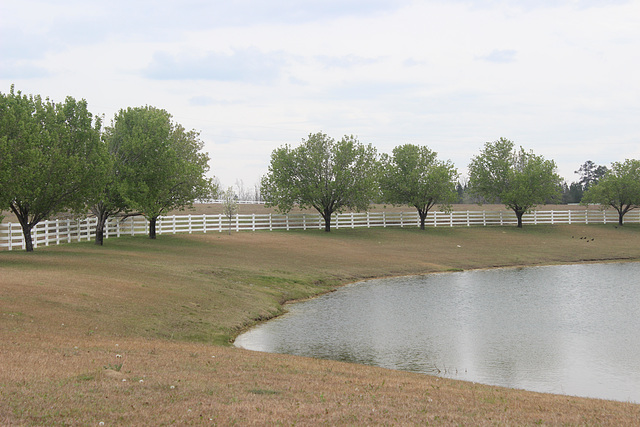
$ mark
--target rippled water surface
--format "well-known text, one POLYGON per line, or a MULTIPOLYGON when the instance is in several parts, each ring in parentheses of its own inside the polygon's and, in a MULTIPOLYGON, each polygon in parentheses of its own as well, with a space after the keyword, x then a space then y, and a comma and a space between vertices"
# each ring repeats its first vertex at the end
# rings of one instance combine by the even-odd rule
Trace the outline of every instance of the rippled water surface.
POLYGON ((353 362, 528 390, 629 401, 640 403, 640 263, 620 263, 487 270, 368 281, 348 286, 319 298, 289 306, 289 314, 265 323, 237 338, 236 345, 253 350, 292 354, 353 362))

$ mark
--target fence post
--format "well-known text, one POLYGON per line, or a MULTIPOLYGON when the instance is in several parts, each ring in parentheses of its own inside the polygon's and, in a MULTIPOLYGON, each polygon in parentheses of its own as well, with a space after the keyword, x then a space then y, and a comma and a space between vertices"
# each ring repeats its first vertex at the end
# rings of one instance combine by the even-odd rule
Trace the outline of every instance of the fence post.
POLYGON ((269 231, 272 231, 273 230, 272 221, 272 213, 270 213, 269 216, 269 231))
POLYGON ((452 211, 449 213, 450 217, 450 227, 453 227, 453 211, 452 211))
POLYGON ((12 241, 12 223, 8 223, 8 233, 9 231, 8 238, 8 250, 11 251, 12 249, 13 244, 12 241))
POLYGON ((568 211, 568 220, 570 226, 572 223, 571 210, 570 208, 568 211))
POLYGON ((386 228, 386 212, 383 212, 383 227, 386 228))
POLYGON ((470 225, 470 214, 468 209, 466 212, 466 217, 467 227, 471 226, 470 225))
POLYGON ((367 211, 367 228, 370 228, 370 213, 371 212, 367 211))
POLYGON ((434 228, 437 227, 437 211, 433 211, 434 221, 434 228))
POLYGON ((554 212, 556 211, 552 210, 551 211, 551 225, 554 225, 555 223, 555 219, 554 212))
POLYGON ((207 216, 208 215, 204 214, 202 216, 202 221, 203 233, 206 234, 207 230, 207 216))
POLYGON ((303 230, 306 230, 306 213, 303 213, 303 230))
POLYGON ((500 211, 500 224, 502 227, 503 223, 503 213, 504 212, 500 211))
POLYGON ((400 225, 402 229, 404 225, 403 222, 403 213, 401 210, 400 215, 400 225))
POLYGON ((236 214, 236 232, 239 232, 240 228, 239 219, 239 214, 236 214))
MULTIPOLYGON (((534 225, 537 225, 537 210, 534 210, 534 225)), ((552 223, 553 225, 553 220, 552 223)), ((553 219, 553 216, 552 217, 553 219)))

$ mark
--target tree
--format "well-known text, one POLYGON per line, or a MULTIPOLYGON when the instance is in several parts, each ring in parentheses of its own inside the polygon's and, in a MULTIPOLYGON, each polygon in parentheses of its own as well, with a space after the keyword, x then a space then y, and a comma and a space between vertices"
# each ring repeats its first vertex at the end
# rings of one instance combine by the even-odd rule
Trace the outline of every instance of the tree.
POLYGON ((4 101, 0 111, 0 189, 0 224, 4 218, 2 212, 9 209, 9 204, 10 198, 9 189, 5 185, 9 177, 9 167, 11 164, 11 159, 8 147, 9 146, 8 137, 5 133, 5 131, 8 127, 8 123, 4 122, 5 118, 4 109, 4 101))
POLYGON ((606 174, 607 170, 607 166, 596 165, 593 161, 589 160, 582 165, 580 167, 578 171, 575 171, 576 174, 580 174, 581 178, 578 182, 582 187, 583 191, 586 191, 591 185, 595 184, 606 174))
POLYGON ((397 205, 405 204, 416 208, 420 218, 420 228, 424 230, 426 217, 429 211, 435 204, 440 203, 445 210, 450 209, 450 204, 455 202, 458 197, 455 180, 458 174, 452 163, 437 160, 437 153, 424 146, 408 144, 394 148, 392 156, 383 154, 381 160, 381 168, 379 180, 383 201, 397 205))
POLYGON ((596 203, 606 206, 611 206, 618 212, 619 218, 619 225, 623 226, 623 218, 626 213, 636 208, 640 207, 640 160, 628 159, 623 162, 613 162, 610 170, 595 184, 590 187, 585 193, 582 200, 583 204, 596 203))
POLYGON ((286 145, 273 151, 268 171, 261 181, 261 192, 267 206, 276 206, 280 212, 288 212, 296 203, 302 208, 314 208, 323 216, 326 232, 330 231, 332 214, 346 208, 365 211, 377 194, 376 177, 377 152, 371 145, 363 145, 353 136, 345 136, 338 142, 323 133, 311 134, 296 149, 286 145))
POLYGON ((531 152, 526 152, 522 147, 518 150, 514 150, 514 143, 503 138, 493 142, 487 142, 479 155, 474 157, 469 165, 470 187, 472 192, 482 197, 489 202, 500 202, 516 213, 518 227, 522 228, 522 215, 538 204, 545 203, 558 197, 560 193, 562 180, 556 172, 555 162, 548 160, 531 152))
POLYGON ((201 152, 204 145, 196 131, 187 131, 180 125, 173 122, 170 114, 164 110, 148 106, 121 110, 116 114, 111 127, 107 129, 109 144, 116 158, 119 191, 127 205, 132 209, 140 212, 150 223, 149 238, 156 239, 156 224, 158 217, 173 209, 178 209, 190 206, 198 199, 208 199, 217 191, 212 179, 205 176, 209 169, 209 155, 201 152))
POLYGON ((90 208, 91 212, 96 216, 97 221, 96 226, 95 245, 103 245, 105 224, 108 218, 130 210, 122 193, 121 172, 122 164, 119 163, 122 159, 116 155, 114 141, 110 136, 108 129, 104 135, 104 139, 105 149, 107 153, 106 166, 106 173, 100 190, 97 194, 90 208))
POLYGON ((565 181, 562 186, 562 203, 566 204, 571 203, 580 203, 584 192, 583 188, 581 184, 577 182, 573 182, 569 185, 565 181))
POLYGON ((27 252, 33 251, 31 232, 35 225, 62 211, 83 211, 89 198, 94 194, 104 173, 105 155, 100 139, 101 121, 87 110, 86 100, 77 101, 71 97, 67 97, 64 103, 56 103, 38 96, 26 96, 12 86, 9 94, 0 94, 0 136, 4 161, 0 185, 3 193, 7 190, 8 205, 21 224, 27 252), (7 162, 6 153, 10 153, 11 157, 7 162))
POLYGON ((226 191, 222 193, 223 207, 223 211, 228 220, 228 234, 231 235, 231 227, 233 216, 237 214, 238 210, 238 197, 235 193, 233 187, 229 187, 226 191))

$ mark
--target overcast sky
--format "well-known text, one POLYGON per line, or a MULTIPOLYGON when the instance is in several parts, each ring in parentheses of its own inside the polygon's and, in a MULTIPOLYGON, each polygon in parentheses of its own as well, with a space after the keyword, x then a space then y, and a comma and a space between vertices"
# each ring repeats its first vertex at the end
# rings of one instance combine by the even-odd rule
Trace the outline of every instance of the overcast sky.
POLYGON ((12 83, 25 94, 39 94, 62 102, 67 95, 88 100, 90 110, 110 121, 120 108, 148 105, 163 108, 188 129, 199 130, 211 159, 211 172, 226 187, 241 179, 250 188, 266 173, 272 150, 287 143, 295 146, 311 133, 323 132, 336 139, 350 133, 384 153, 404 143, 425 145, 437 152, 440 159, 453 161, 461 174, 486 142, 504 137, 557 163, 559 173, 569 182, 579 180, 575 172, 587 159, 605 165, 628 158, 640 158, 640 1, 615 0, 302 0, 172 1, 160 0, 60 1, 0 0, 0 92, 8 92, 12 83))

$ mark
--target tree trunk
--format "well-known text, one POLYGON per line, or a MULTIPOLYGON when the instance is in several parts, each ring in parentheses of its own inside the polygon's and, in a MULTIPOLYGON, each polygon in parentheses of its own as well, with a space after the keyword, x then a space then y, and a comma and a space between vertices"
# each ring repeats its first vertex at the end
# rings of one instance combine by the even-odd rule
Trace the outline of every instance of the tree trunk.
POLYGON ((623 217, 625 213, 622 211, 620 210, 618 211, 619 215, 619 226, 623 226, 623 217))
POLYGON ((326 232, 330 232, 331 230, 331 218, 332 212, 325 210, 322 214, 325 224, 325 228, 324 231, 326 232))
POLYGON ((28 210, 23 210, 11 204, 10 208, 17 218, 21 226, 23 234, 25 245, 25 250, 28 252, 33 252, 33 243, 31 233, 31 231, 35 224, 30 224, 28 210))
POLYGON ((420 228, 421 230, 425 230, 425 223, 428 212, 429 211, 424 211, 418 210, 419 215, 420 219, 420 228))
POLYGON ((518 228, 522 228, 523 226, 522 222, 522 218, 525 212, 522 210, 515 210, 515 212, 517 219, 517 226, 518 228))
POLYGON ((97 216, 96 232, 95 239, 95 244, 101 246, 103 245, 105 224, 107 219, 107 215, 103 212, 100 212, 97 216))
POLYGON ((33 226, 31 226, 27 224, 21 224, 25 243, 25 248, 26 252, 33 252, 34 248, 33 247, 33 243, 32 239, 31 232, 33 226))
POLYGON ((152 239, 156 239, 156 227, 157 217, 153 217, 149 219, 149 238, 152 239))

